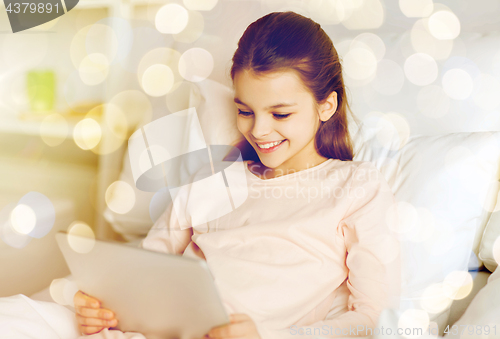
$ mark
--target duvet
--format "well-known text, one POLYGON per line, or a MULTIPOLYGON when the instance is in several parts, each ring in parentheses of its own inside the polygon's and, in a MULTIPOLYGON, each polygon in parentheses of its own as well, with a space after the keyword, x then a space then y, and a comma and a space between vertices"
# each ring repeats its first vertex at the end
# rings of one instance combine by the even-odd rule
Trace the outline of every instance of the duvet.
MULTIPOLYGON (((7 339, 146 339, 142 334, 129 332, 125 333, 117 330, 104 330, 97 334, 87 336, 83 336, 78 332, 75 314, 67 308, 56 303, 33 300, 20 294, 10 297, 0 298, 0 338, 7 339)), ((500 338, 500 270, 497 269, 489 278, 488 282, 474 298, 464 314, 444 338, 500 338), (488 325, 489 335, 485 335, 485 329, 488 325)), ((378 327, 391 328, 396 329, 398 325, 398 312, 389 309, 382 312, 379 321, 378 327)), ((385 335, 375 335, 364 338, 383 339, 403 339, 395 334, 389 336, 385 335)), ((290 338, 305 339, 306 335, 295 335, 290 338)), ((419 338, 437 338, 433 335, 424 335, 419 338)))

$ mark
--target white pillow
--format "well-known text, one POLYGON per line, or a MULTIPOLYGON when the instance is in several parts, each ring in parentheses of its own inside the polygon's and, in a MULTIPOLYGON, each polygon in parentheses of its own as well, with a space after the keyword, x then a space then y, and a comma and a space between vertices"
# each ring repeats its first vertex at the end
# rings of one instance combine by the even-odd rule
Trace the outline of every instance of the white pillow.
MULTIPOLYGON (((196 108, 206 143, 210 145, 229 145, 241 137, 236 126, 236 107, 233 102, 232 90, 226 86, 209 79, 196 83, 185 83, 175 91, 167 95, 167 104, 172 113, 192 107, 196 108)), ((125 152, 122 171, 119 180, 125 182, 131 186, 135 194, 135 204, 126 214, 119 214, 106 207, 104 217, 111 225, 114 230, 130 241, 145 236, 153 224, 172 200, 166 188, 156 192, 145 192, 136 188, 131 171, 129 153, 125 152)), ((163 110, 155 109, 151 121, 161 118, 170 113, 163 110)), ((143 122, 140 126, 152 122, 147 120, 143 122)))
MULTIPOLYGON (((354 139, 355 149, 355 160, 371 161, 377 166, 389 184, 398 202, 402 228, 401 239, 401 255, 404 263, 402 281, 403 307, 432 308, 424 299, 430 300, 428 292, 439 298, 439 285, 452 271, 467 271, 470 266, 478 267, 476 260, 470 261, 472 248, 477 253, 484 226, 491 213, 491 187, 497 181, 500 157, 500 132, 455 133, 433 136, 416 135, 405 139, 405 131, 396 129, 383 114, 369 116, 365 119, 354 139)), ((448 309, 436 309, 432 313, 438 314, 448 309)))
POLYGON ((497 207, 495 208, 496 212, 492 213, 484 232, 480 246, 479 257, 483 262, 486 268, 492 272, 496 270, 500 261, 500 197, 497 200, 497 207))

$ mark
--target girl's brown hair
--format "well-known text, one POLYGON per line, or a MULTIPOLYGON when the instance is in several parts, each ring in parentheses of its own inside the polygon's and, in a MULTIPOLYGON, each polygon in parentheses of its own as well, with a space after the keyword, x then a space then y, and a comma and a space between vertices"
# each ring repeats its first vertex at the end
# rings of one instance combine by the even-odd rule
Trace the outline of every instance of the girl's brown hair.
MULTIPOLYGON (((238 47, 232 59, 231 76, 233 82, 237 72, 244 70, 250 70, 258 75, 277 71, 290 69, 296 71, 303 82, 313 95, 317 104, 322 104, 333 91, 337 92, 338 108, 334 115, 326 122, 321 121, 315 137, 315 147, 319 154, 325 157, 343 160, 353 160, 353 149, 351 137, 348 128, 347 111, 349 111, 357 124, 357 119, 352 113, 348 104, 342 74, 342 69, 337 52, 334 47, 332 42, 320 25, 308 18, 293 12, 273 12, 259 19, 248 26, 238 43, 238 47)), ((250 160, 259 161, 259 157, 247 140, 243 139, 235 145, 241 151, 243 160, 250 160)))

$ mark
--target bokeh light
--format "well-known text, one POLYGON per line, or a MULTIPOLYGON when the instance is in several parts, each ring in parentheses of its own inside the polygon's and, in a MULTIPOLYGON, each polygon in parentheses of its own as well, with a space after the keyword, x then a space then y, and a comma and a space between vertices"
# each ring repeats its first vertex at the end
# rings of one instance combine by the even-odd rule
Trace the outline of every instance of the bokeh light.
POLYGON ((436 60, 441 60, 445 59, 449 57, 453 49, 454 44, 454 40, 440 40, 434 37, 431 33, 428 26, 429 20, 427 19, 421 19, 416 21, 412 28, 410 36, 411 38, 411 44, 414 51, 418 53, 423 53, 427 54, 436 60))
MULTIPOLYGON (((311 1, 306 4, 308 5, 307 9, 312 19, 322 25, 329 25, 338 24, 348 16, 350 15, 349 11, 349 7, 344 6, 344 1, 311 1)), ((271 6, 273 2, 271 1, 265 1, 265 5, 269 6, 269 11, 280 10, 271 6)))
POLYGON ((166 95, 172 88, 174 84, 174 75, 172 71, 168 66, 160 64, 156 64, 149 67, 144 73, 142 79, 141 84, 145 92, 149 95, 155 97, 166 95))
POLYGON ((433 0, 399 0, 399 7, 402 12, 406 16, 410 18, 415 17, 426 17, 432 14, 434 7, 433 0))
POLYGON ((402 336, 406 338, 416 338, 420 337, 423 332, 424 334, 429 325, 430 320, 427 312, 423 310, 419 309, 406 309, 401 315, 398 320, 398 328, 402 329, 402 336), (416 328, 419 331, 415 331, 416 328))
POLYGON ((188 12, 189 16, 187 26, 179 33, 173 35, 175 41, 186 43, 192 43, 199 39, 203 32, 204 26, 204 18, 201 13, 196 11, 191 10, 188 12))
POLYGON ((372 33, 362 33, 355 37, 351 42, 350 49, 361 48, 367 49, 371 50, 377 61, 382 60, 385 55, 386 51, 386 47, 384 42, 379 36, 372 33))
POLYGON ((117 94, 109 100, 109 104, 117 107, 125 116, 129 129, 132 129, 139 125, 142 121, 147 122, 151 121, 152 112, 152 106, 147 96, 143 92, 136 90, 126 90, 117 94))
POLYGON ((213 9, 217 4, 219 0, 183 0, 183 3, 186 8, 190 10, 203 11, 209 11, 213 9))
POLYGON ((183 80, 179 72, 179 61, 182 54, 174 49, 168 48, 158 48, 150 51, 143 56, 138 66, 137 73, 138 80, 141 85, 143 82, 143 78, 144 74, 151 66, 156 65, 165 65, 169 67, 172 72, 174 76, 174 84, 170 90, 175 90, 179 86, 183 80))
MULTIPOLYGON (((70 56, 74 67, 77 69, 81 66, 80 65, 84 58, 88 56, 86 45, 87 41, 87 35, 93 25, 87 25, 79 30, 73 37, 70 46, 70 56)), ((98 40, 104 43, 104 37, 97 37, 97 40, 92 43, 96 46, 98 40)))
POLYGON ((128 136, 129 126, 126 116, 119 106, 110 103, 102 105, 102 107, 96 107, 87 113, 87 119, 94 120, 97 116, 98 112, 102 111, 103 116, 101 124, 99 125, 102 138, 99 142, 99 147, 90 148, 92 152, 100 155, 112 153, 120 147, 126 141, 128 136))
POLYGON ((418 218, 418 214, 416 208, 412 204, 402 201, 395 203, 389 207, 387 212, 386 219, 388 226, 394 233, 402 235, 407 234, 413 231, 417 225, 418 218))
POLYGON ((31 191, 26 194, 18 201, 18 205, 22 205, 29 206, 36 215, 36 225, 28 235, 35 238, 41 238, 47 235, 50 231, 54 225, 56 216, 55 213, 55 209, 53 204, 49 198, 43 194, 35 191, 31 191))
POLYGON ((366 48, 360 48, 356 48, 350 49, 348 53, 344 56, 343 69, 347 76, 353 79, 358 80, 363 80, 368 78, 375 74, 377 70, 377 60, 375 55, 370 49, 366 48))
POLYGON ((114 181, 107 189, 105 195, 105 199, 108 207, 114 212, 120 214, 124 214, 128 212, 132 209, 134 205, 136 200, 135 193, 132 187, 127 183, 123 181, 114 181))
POLYGON ((391 150, 398 150, 402 148, 408 141, 410 134, 410 129, 409 124, 404 117, 398 114, 394 113, 386 113, 379 121, 379 129, 376 136, 380 144, 385 148, 391 150))
POLYGON ((0 210, 0 237, 3 241, 7 245, 14 248, 21 249, 28 245, 32 238, 30 236, 17 232, 14 228, 11 222, 11 213, 17 205, 13 203, 5 206, 0 210))
POLYGON ((74 128, 73 134, 73 138, 77 146, 84 150, 89 150, 97 146, 101 139, 102 133, 101 128, 99 124, 96 120, 89 118, 85 118, 77 123, 74 128))
POLYGON ((456 15, 449 11, 438 11, 430 15, 428 25, 430 33, 436 38, 440 40, 447 40, 456 38, 460 33, 460 22, 456 15))
POLYGON ((36 215, 31 207, 23 204, 18 204, 11 213, 11 224, 15 231, 22 234, 28 234, 35 228, 36 224, 36 215))
POLYGON ((179 72, 183 78, 189 81, 195 82, 199 82, 207 78, 211 73, 213 69, 214 65, 214 60, 211 54, 207 50, 200 48, 191 48, 184 52, 181 56, 179 60, 179 72))
POLYGON ((494 110, 500 106, 500 81, 495 77, 489 74, 481 74, 474 79, 473 85, 474 89, 473 100, 477 106, 485 110, 494 110))
POLYGON ((68 305, 73 306, 74 304, 73 300, 75 294, 79 291, 78 287, 76 283, 70 280, 63 278, 59 279, 54 279, 51 283, 49 289, 50 295, 53 301, 61 305, 68 305))
POLYGON ((166 97, 166 103, 169 111, 173 113, 187 109, 191 107, 197 107, 202 99, 201 95, 200 90, 196 84, 190 82, 184 81, 175 91, 171 91, 166 97))
POLYGON ((40 135, 43 141, 49 146, 54 147, 60 145, 69 135, 69 126, 65 118, 61 115, 57 113, 52 113, 54 114, 47 115, 42 121, 40 125, 40 135), (53 133, 54 129, 58 131, 58 133, 53 133))
POLYGON ((446 60, 443 66, 443 74, 448 71, 454 69, 460 69, 468 73, 472 79, 475 79, 482 74, 477 64, 473 61, 465 57, 457 56, 452 56, 446 60))
POLYGON ((68 113, 73 114, 73 112, 81 114, 86 114, 88 110, 102 103, 103 92, 105 89, 105 82, 94 86, 90 86, 84 83, 81 78, 78 69, 74 69, 68 76, 61 79, 63 90, 64 104, 70 109, 68 113))
POLYGON ((105 55, 98 53, 94 53, 85 57, 81 62, 78 69, 80 78, 86 85, 93 86, 104 82, 108 75, 109 71, 109 64, 108 60, 105 55))
POLYGON ((450 99, 442 87, 437 85, 430 85, 421 88, 418 93, 417 98, 417 105, 419 112, 428 117, 433 118, 439 118, 445 115, 449 112, 450 106, 450 99))
POLYGON ((361 30, 376 29, 382 26, 384 19, 384 10, 381 0, 375 0, 366 1, 358 0, 354 1, 352 0, 338 0, 342 2, 344 6, 349 6, 350 15, 342 20, 342 25, 351 30, 361 30))
POLYGON ((457 100, 463 100, 468 98, 471 94, 474 88, 474 84, 473 80, 469 74, 465 70, 456 68, 447 71, 443 76, 442 81, 442 85, 445 92, 450 98, 457 100))
MULTIPOLYGON (((114 64, 128 59, 132 50, 134 35, 130 20, 117 17, 107 17, 101 20, 100 20, 93 26, 102 25, 109 27, 111 29, 104 45, 104 49, 96 48, 95 43, 100 39, 92 38, 94 39, 89 38, 91 34, 94 35, 93 30, 96 28, 92 27, 87 37, 86 48, 88 54, 97 53, 101 53, 105 54, 110 64, 114 64)), ((158 31, 151 29, 156 32, 158 31)))
POLYGON ((187 26, 189 17, 188 12, 183 6, 173 3, 164 6, 159 9, 156 15, 155 20, 155 26, 158 31, 165 34, 177 34, 184 30, 187 26))
POLYGON ((405 78, 404 72, 399 64, 391 60, 385 59, 379 61, 377 65, 376 77, 372 80, 371 84, 375 91, 383 95, 394 95, 400 92, 404 84, 405 78))
POLYGON ((417 53, 407 58, 404 64, 404 71, 406 76, 409 81, 416 85, 421 86, 425 86, 430 84, 435 81, 438 75, 438 67, 436 62, 433 58, 426 54, 422 53, 417 53))
POLYGON ((436 283, 426 287, 422 295, 420 302, 423 309, 429 313, 439 313, 443 311, 448 308, 451 304, 453 300, 446 295, 442 283, 436 283))
MULTIPOLYGON (((110 64, 112 60, 123 57, 123 55, 118 56, 119 43, 117 35, 113 29, 106 24, 96 23, 89 26, 87 31, 85 29, 85 54, 89 56, 96 54, 98 55, 102 55, 106 61, 106 64, 110 64)), ((122 47, 120 54, 125 52, 122 47)), ((124 28, 122 23, 119 28, 124 28)), ((99 60, 92 60, 95 62, 99 62, 99 60)), ((119 18, 112 18, 116 21, 119 18)))
POLYGON ((71 249, 78 253, 83 253, 81 254, 89 253, 93 248, 95 244, 95 236, 93 230, 85 223, 81 221, 74 221, 68 228, 68 236, 67 236, 69 247, 70 245, 71 249))
POLYGON ((451 271, 445 278, 443 284, 443 290, 446 295, 451 299, 458 300, 462 299, 468 296, 472 290, 473 286, 473 279, 470 273, 466 271, 451 271))

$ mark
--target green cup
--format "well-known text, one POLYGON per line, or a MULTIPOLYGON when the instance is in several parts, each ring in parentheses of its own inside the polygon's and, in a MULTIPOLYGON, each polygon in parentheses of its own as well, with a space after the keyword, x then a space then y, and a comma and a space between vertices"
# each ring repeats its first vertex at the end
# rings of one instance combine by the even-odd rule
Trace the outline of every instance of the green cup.
POLYGON ((34 112, 43 112, 50 111, 54 108, 55 96, 55 76, 54 71, 48 70, 32 70, 27 72, 27 93, 31 110, 34 112))

